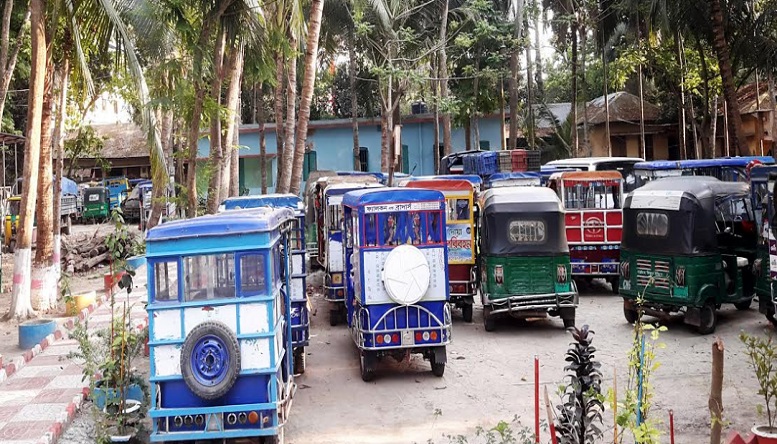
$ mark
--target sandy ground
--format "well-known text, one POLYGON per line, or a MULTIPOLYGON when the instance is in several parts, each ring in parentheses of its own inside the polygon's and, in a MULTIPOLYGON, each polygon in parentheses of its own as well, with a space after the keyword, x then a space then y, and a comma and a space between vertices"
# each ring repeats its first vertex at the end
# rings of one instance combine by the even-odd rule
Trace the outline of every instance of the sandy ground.
MULTIPOLYGON (((571 338, 558 319, 540 320, 522 323, 506 320, 492 333, 485 332, 482 323, 482 310, 477 305, 474 324, 465 324, 455 313, 453 341, 448 350, 448 362, 444 377, 436 378, 431 374, 429 364, 417 355, 408 362, 397 363, 388 358, 381 364, 375 381, 367 384, 360 379, 356 348, 344 326, 329 327, 326 303, 316 295, 311 345, 308 349, 307 372, 297 379, 298 389, 286 429, 286 441, 293 444, 366 443, 484 443, 489 441, 476 433, 478 427, 490 428, 503 421, 519 420, 510 427, 517 435, 522 427, 533 427, 533 357, 540 357, 541 383, 548 386, 552 402, 557 403, 556 388, 563 379, 564 355, 571 338), (467 441, 458 441, 456 435, 464 435, 467 441)), ((760 402, 755 381, 737 336, 741 330, 755 334, 773 331, 766 320, 753 309, 742 313, 729 306, 720 311, 720 321, 716 335, 700 336, 677 320, 670 322, 661 340, 667 348, 658 351, 660 366, 653 377, 654 403, 651 415, 664 433, 660 442, 668 442, 669 409, 674 410, 676 443, 699 443, 709 441, 708 397, 710 384, 711 344, 717 334, 726 344, 724 395, 726 429, 748 430, 759 421, 755 406, 760 402)), ((627 350, 630 346, 632 329, 623 319, 621 299, 601 287, 583 290, 577 316, 578 325, 589 324, 597 333, 594 341, 605 378, 604 390, 612 388, 613 374, 617 371, 620 396, 626 383, 627 350)), ((81 443, 92 424, 87 414, 81 414, 59 442, 69 444, 81 443)), ((605 442, 612 442, 612 412, 608 406, 605 415, 605 442)), ((542 442, 549 442, 547 432, 542 432, 542 442)))
MULTIPOLYGON (((98 266, 89 272, 76 274, 70 278, 71 293, 76 294, 95 290, 100 294, 104 288, 103 275, 109 272, 107 266, 98 266)), ((18 347, 18 325, 15 321, 5 322, 0 321, 0 355, 11 357, 17 356, 25 351, 18 347)), ((0 288, 0 317, 9 311, 11 299, 13 268, 13 254, 2 253, 2 284, 0 288)), ((97 233, 103 235, 114 229, 112 224, 73 224, 72 233, 69 237, 71 242, 90 239, 97 233)), ((63 321, 67 319, 63 302, 59 308, 47 313, 38 313, 43 318, 57 319, 63 321)), ((137 224, 129 224, 128 228, 130 232, 137 233, 137 224)))

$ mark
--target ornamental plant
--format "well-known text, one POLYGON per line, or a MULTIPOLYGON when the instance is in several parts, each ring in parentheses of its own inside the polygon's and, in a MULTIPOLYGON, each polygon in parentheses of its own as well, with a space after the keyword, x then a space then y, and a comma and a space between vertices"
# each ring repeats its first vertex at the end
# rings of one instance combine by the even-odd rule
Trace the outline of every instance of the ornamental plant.
POLYGON ((770 430, 775 427, 775 419, 777 416, 777 349, 770 333, 766 337, 758 336, 754 336, 741 332, 739 336, 740 340, 744 343, 749 361, 758 382, 759 387, 758 394, 763 398, 764 404, 756 406, 760 415, 765 412, 770 430))

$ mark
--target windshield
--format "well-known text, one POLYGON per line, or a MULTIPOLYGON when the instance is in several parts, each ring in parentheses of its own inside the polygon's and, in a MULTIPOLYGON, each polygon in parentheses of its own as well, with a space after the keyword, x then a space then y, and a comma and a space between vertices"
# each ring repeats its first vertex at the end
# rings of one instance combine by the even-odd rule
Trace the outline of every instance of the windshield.
POLYGON ((20 212, 20 208, 21 200, 9 200, 7 204, 7 214, 10 215, 18 216, 20 212))
POLYGON ((455 197, 446 199, 446 218, 448 222, 464 221, 468 221, 472 219, 470 200, 465 197, 455 197))
POLYGON ((566 209, 617 209, 621 208, 620 195, 620 183, 611 181, 593 181, 589 182, 575 181, 569 181, 564 184, 564 192, 563 201, 566 209))
POLYGON ((441 220, 441 215, 439 211, 412 211, 408 212, 389 212, 365 215, 365 238, 366 246, 393 246, 407 243, 415 245, 436 244, 443 242, 445 236, 443 232, 444 224, 441 220))

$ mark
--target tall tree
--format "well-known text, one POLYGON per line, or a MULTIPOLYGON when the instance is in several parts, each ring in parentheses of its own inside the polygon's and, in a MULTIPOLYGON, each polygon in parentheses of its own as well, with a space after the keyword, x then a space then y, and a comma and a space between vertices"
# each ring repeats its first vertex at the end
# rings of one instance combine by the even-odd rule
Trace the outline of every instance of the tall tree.
POLYGON ((519 59, 520 55, 522 36, 522 29, 524 13, 524 0, 515 0, 515 4, 513 12, 514 27, 513 32, 514 41, 510 49, 510 75, 508 83, 510 116, 510 124, 508 149, 517 149, 518 124, 519 108, 518 85, 518 81, 520 69, 519 59))
POLYGON ((26 28, 26 24, 30 16, 30 10, 28 5, 24 17, 24 18, 16 34, 12 49, 10 46, 11 40, 10 35, 14 5, 14 0, 5 0, 3 11, 2 22, 0 29, 0 121, 4 113, 6 99, 9 87, 16 65, 20 51, 25 40, 24 37, 26 28))
MULTIPOLYGON (((447 30, 448 26, 449 4, 449 0, 442 0, 443 5, 443 9, 441 17, 439 41, 439 51, 437 59, 439 76, 439 99, 444 103, 448 99, 449 93, 448 66, 446 49, 448 45, 448 34, 447 30)), ((444 155, 450 155, 452 148, 451 117, 451 113, 447 110, 440 115, 443 137, 444 155)), ((437 157, 438 146, 434 146, 435 157, 437 157)))
POLYGON ((288 191, 293 194, 299 194, 302 180, 303 164, 306 147, 310 108, 316 76, 316 70, 319 39, 324 0, 312 0, 308 24, 307 39, 305 53, 305 68, 300 101, 300 109, 295 140, 294 160, 291 176, 291 183, 288 191))
POLYGON ((22 190, 19 227, 17 233, 17 245, 14 255, 14 271, 13 288, 10 308, 4 319, 26 319, 35 315, 31 305, 30 294, 31 247, 34 209, 37 196, 38 167, 41 142, 41 130, 46 70, 46 47, 44 5, 43 0, 30 0, 31 50, 31 69, 27 119, 24 165, 24 175, 26 183, 22 190))
POLYGON ((222 121, 221 117, 222 103, 222 87, 227 69, 224 65, 224 56, 226 45, 226 30, 220 27, 216 40, 216 45, 213 52, 211 88, 210 97, 211 102, 210 123, 210 133, 209 176, 206 210, 209 214, 215 214, 220 203, 219 194, 221 187, 221 166, 224 156, 224 152, 222 144, 222 121))

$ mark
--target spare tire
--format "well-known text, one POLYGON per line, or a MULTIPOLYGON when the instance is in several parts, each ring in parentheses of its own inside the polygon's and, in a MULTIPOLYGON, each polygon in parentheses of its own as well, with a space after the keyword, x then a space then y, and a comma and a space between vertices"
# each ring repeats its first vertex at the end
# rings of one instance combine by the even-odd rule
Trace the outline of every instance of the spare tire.
POLYGON ((241 368, 241 360, 238 341, 235 335, 225 324, 215 321, 206 321, 194 327, 185 338, 181 354, 181 370, 184 381, 193 394, 205 400, 214 400, 223 396, 233 387, 241 368))
POLYGON ((399 305, 412 305, 421 300, 428 290, 430 283, 430 266, 424 254, 414 246, 405 244, 398 246, 391 251, 385 260, 382 274, 382 278, 386 291, 391 299, 399 305))

